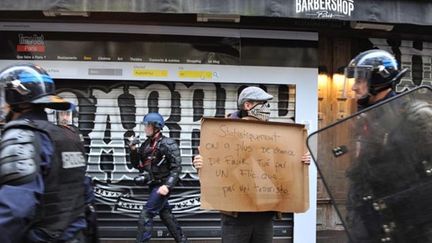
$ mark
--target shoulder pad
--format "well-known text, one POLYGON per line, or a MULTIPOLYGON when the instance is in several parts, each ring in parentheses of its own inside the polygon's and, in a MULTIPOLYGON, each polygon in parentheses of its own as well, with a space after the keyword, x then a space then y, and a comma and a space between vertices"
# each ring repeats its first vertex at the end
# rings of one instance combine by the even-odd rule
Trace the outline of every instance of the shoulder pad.
POLYGON ((6 124, 5 123, 4 129, 6 130, 15 127, 30 127, 35 128, 35 126, 32 122, 31 120, 27 119, 18 119, 20 120, 15 120, 11 121, 6 124))
POLYGON ((176 144, 175 140, 171 138, 167 137, 163 137, 161 141, 161 143, 165 145, 169 145, 176 144))
POLYGON ((17 127, 13 127, 4 131, 2 135, 0 147, 1 148, 8 146, 11 143, 31 143, 36 140, 35 139, 35 132, 32 130, 19 128, 17 127))
POLYGON ((414 124, 416 130, 420 132, 422 137, 425 137, 429 139, 432 135, 432 104, 429 103, 424 101, 413 101, 408 105, 407 112, 407 119, 414 124))
POLYGON ((0 184, 12 184, 14 185, 27 183, 34 179, 38 170, 38 163, 36 162, 37 154, 37 149, 35 145, 36 136, 34 131, 11 127, 4 132, 0 146, 0 184))
POLYGON ((432 116, 432 104, 427 103, 429 102, 421 101, 413 101, 411 102, 410 102, 407 109, 408 113, 408 118, 412 120, 423 119, 430 119, 432 116))
POLYGON ((167 137, 163 137, 160 143, 161 150, 164 151, 171 153, 175 153, 179 152, 179 148, 178 145, 174 139, 167 137))

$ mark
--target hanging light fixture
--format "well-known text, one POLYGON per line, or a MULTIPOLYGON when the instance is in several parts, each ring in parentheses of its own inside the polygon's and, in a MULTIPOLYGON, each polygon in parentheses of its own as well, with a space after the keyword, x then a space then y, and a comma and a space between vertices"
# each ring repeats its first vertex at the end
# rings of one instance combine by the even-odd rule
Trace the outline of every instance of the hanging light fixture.
POLYGON ((335 86, 336 98, 339 99, 346 99, 346 89, 348 85, 345 78, 344 71, 345 67, 339 67, 333 75, 333 79, 332 77, 334 88, 335 86))
POLYGON ((319 66, 318 69, 319 73, 318 74, 318 97, 321 99, 326 98, 328 94, 327 92, 329 87, 330 79, 328 73, 327 67, 325 66, 319 66))

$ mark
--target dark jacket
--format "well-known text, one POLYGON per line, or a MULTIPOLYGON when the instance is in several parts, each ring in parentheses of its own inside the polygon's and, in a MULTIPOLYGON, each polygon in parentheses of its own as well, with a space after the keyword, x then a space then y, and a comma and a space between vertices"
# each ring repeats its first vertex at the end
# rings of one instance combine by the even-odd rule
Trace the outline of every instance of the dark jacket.
MULTIPOLYGON (((1 185, 0 190, 0 236, 1 242, 24 242, 19 238, 27 237, 26 242, 37 242, 47 240, 46 234, 41 234, 40 228, 52 228, 51 224, 46 222, 49 216, 56 216, 61 215, 62 220, 68 218, 68 222, 62 224, 63 233, 59 238, 63 240, 69 240, 79 231, 86 227, 86 223, 79 206, 83 195, 79 191, 83 190, 83 178, 85 171, 85 167, 81 167, 83 172, 76 172, 77 177, 67 177, 74 181, 68 181, 69 184, 73 184, 74 192, 68 194, 74 197, 77 206, 74 215, 79 215, 75 217, 72 215, 66 216, 57 211, 59 203, 64 202, 59 200, 54 200, 55 204, 48 205, 44 204, 50 201, 46 194, 50 190, 50 196, 57 196, 61 194, 61 189, 58 194, 53 188, 52 178, 60 169, 58 167, 60 149, 56 145, 55 139, 49 135, 49 131, 43 131, 37 128, 25 127, 23 125, 23 130, 30 130, 34 131, 36 141, 37 150, 39 154, 34 158, 38 160, 37 171, 34 178, 26 183, 10 185, 1 185), (41 215, 41 211, 45 206, 50 208, 49 215, 45 214, 41 221, 38 220, 41 215), (47 223, 49 226, 45 227, 47 223)), ((40 121, 55 130, 47 121, 46 113, 38 111, 31 111, 20 116, 18 120, 40 121)), ((73 146, 74 142, 68 141, 67 145, 73 146)), ((72 205, 70 201, 65 200, 68 205, 72 205)), ((60 221, 56 220, 57 227, 60 221)))
POLYGON ((359 120, 359 154, 346 175, 350 180, 350 185, 347 202, 347 222, 351 237, 356 242, 379 242, 382 237, 391 237, 394 242, 408 242, 413 239, 420 239, 415 242, 430 242, 429 238, 421 239, 432 226, 430 205, 432 201, 432 186, 427 172, 430 166, 431 157, 430 148, 432 144, 432 105, 416 100, 405 103, 401 103, 398 110, 393 111, 401 117, 398 121, 390 120, 386 115, 379 112, 366 114, 368 121, 359 120), (382 230, 387 226, 396 227, 386 232, 382 230))
POLYGON ((149 138, 142 144, 138 150, 131 150, 130 156, 130 160, 133 167, 141 171, 146 170, 152 174, 154 180, 160 181, 160 183, 166 185, 170 188, 176 185, 179 179, 179 176, 181 172, 181 159, 180 150, 175 140, 162 135, 157 141, 153 141, 149 138), (151 151, 151 146, 152 142, 156 142, 156 147, 154 152, 151 151), (144 166, 148 161, 150 166, 144 166))

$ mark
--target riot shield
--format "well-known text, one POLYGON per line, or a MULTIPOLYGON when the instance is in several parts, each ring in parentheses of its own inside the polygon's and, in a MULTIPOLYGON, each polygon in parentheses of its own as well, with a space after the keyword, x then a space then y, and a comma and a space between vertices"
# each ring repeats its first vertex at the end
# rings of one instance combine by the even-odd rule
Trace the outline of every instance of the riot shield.
POLYGON ((311 134, 307 139, 308 147, 317 166, 326 188, 348 235, 350 242, 355 243, 374 242, 419 242, 423 243, 432 242, 432 88, 423 86, 391 98, 311 134))

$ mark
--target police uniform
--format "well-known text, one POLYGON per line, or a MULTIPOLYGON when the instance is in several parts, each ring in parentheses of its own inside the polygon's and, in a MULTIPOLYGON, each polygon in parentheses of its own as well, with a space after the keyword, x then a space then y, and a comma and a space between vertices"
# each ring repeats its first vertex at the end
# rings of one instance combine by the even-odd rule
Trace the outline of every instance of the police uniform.
POLYGON ((32 242, 56 240, 62 240, 66 241, 74 238, 86 225, 84 218, 84 186, 85 162, 79 139, 69 139, 65 143, 65 137, 61 129, 46 120, 46 114, 29 113, 23 115, 20 119, 10 122, 5 126, 0 147, 0 179, 1 183, 0 194, 0 214, 6 217, 0 217, 2 242, 32 242), (66 230, 70 226, 76 229, 71 231, 66 230), (15 196, 11 197, 12 192, 15 196))
MULTIPOLYGON (((92 182, 92 177, 86 176, 84 180, 84 185, 85 191, 84 195, 85 207, 85 217, 87 226, 83 232, 85 237, 85 242, 90 243, 99 243, 99 232, 98 228, 97 215, 95 205, 95 199, 94 190, 92 182)), ((63 125, 57 124, 64 132, 64 136, 72 138, 76 141, 79 140, 81 144, 80 145, 82 151, 85 151, 84 144, 84 139, 78 127, 74 125, 63 125)))
MULTIPOLYGON (((359 117, 356 124, 358 137, 357 155, 347 172, 347 176, 350 180, 347 202, 347 216, 346 220, 352 243, 367 243, 390 242, 394 243, 411 242, 432 242, 432 227, 429 206, 432 200, 423 197, 422 193, 432 193, 432 186, 427 186, 428 176, 423 161, 432 161, 430 150, 432 132, 432 126, 430 122, 432 118, 432 105, 419 101, 410 101, 391 106, 400 108, 392 112, 400 115, 401 120, 396 123, 383 114, 367 113, 359 117), (407 157, 403 151, 403 145, 409 144, 416 150, 407 157), (422 184, 427 185, 417 189, 411 189, 410 184, 422 184), (431 136, 415 136, 420 132, 430 134, 431 136), (421 137, 428 137, 429 141, 417 141, 421 137), (394 122, 391 126, 388 122, 394 122), (372 115, 376 117, 366 117, 372 115), (411 204, 411 208, 406 207, 411 204)), ((387 52, 380 50, 371 50, 361 53, 347 65, 351 71, 347 72, 349 78, 358 78, 352 74, 359 73, 358 77, 368 81, 369 96, 358 100, 359 111, 396 95, 393 91, 388 92, 381 100, 370 103, 369 98, 387 90, 402 77, 406 70, 399 71, 396 60, 387 52)))
POLYGON ((0 243, 17 242, 83 242, 81 231, 87 226, 84 217, 84 180, 86 165, 83 151, 78 138, 67 138, 62 129, 49 122, 44 108, 66 110, 70 107, 70 103, 55 95, 55 87, 54 82, 44 69, 36 65, 30 64, 22 64, 9 67, 0 72, 0 98, 0 106, 8 105, 10 109, 8 116, 0 113, 1 117, 15 118, 5 125, 0 144, 0 243))
POLYGON ((350 187, 347 204, 348 214, 347 222, 351 232, 351 236, 356 243, 389 242, 395 243, 400 242, 432 242, 432 211, 429 206, 432 202, 432 197, 424 196, 432 193, 432 186, 430 182, 430 164, 432 160, 430 151, 432 131, 432 105, 421 101, 411 101, 406 104, 394 105, 401 108, 395 112, 401 116, 401 120, 391 126, 382 126, 391 120, 383 114, 371 113, 377 117, 369 117, 367 123, 359 119, 359 155, 355 160, 347 175, 350 180, 350 187), (403 149, 415 148, 413 152, 408 153, 403 149))

